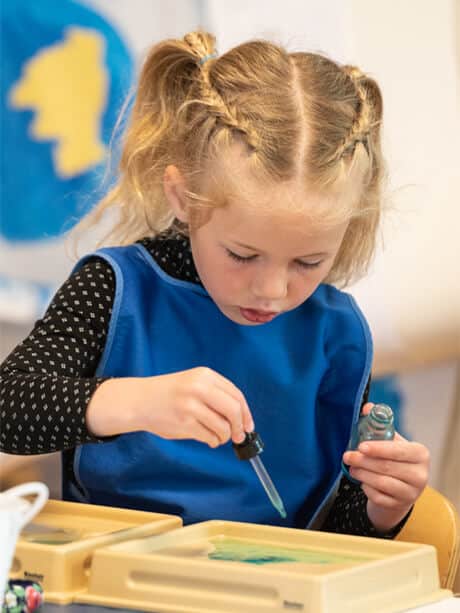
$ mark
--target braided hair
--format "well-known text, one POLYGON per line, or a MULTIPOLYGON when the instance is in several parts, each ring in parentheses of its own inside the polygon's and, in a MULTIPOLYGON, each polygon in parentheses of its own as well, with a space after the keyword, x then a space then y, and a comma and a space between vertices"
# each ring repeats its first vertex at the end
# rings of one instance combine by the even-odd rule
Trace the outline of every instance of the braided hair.
POLYGON ((143 64, 127 128, 123 138, 117 182, 83 225, 87 226, 101 218, 107 209, 114 208, 118 217, 108 236, 108 243, 123 244, 178 228, 165 196, 162 181, 166 166, 173 164, 182 172, 187 184, 187 196, 193 206, 223 206, 217 202, 212 202, 203 191, 203 177, 209 174, 213 161, 225 154, 225 149, 238 142, 245 150, 248 163, 267 182, 287 182, 295 179, 304 182, 306 193, 334 194, 334 204, 329 211, 318 211, 318 215, 330 220, 346 218, 349 224, 339 253, 327 281, 344 284, 364 273, 373 255, 382 205, 384 166, 380 142, 382 114, 382 97, 377 83, 354 66, 342 66, 322 54, 298 52, 290 53, 282 47, 266 40, 252 40, 218 55, 213 35, 203 31, 189 32, 181 39, 168 39, 153 46, 143 64))

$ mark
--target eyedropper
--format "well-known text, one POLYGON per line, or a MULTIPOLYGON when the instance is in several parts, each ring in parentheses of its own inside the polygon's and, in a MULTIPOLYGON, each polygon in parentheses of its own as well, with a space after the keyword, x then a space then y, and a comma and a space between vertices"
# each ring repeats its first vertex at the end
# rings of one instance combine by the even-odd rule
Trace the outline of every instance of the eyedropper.
POLYGON ((274 485, 261 460, 259 454, 263 451, 264 445, 260 437, 257 432, 246 433, 246 439, 240 444, 233 443, 233 447, 238 458, 242 460, 249 460, 269 498, 272 504, 279 513, 285 519, 287 515, 282 501, 274 485))

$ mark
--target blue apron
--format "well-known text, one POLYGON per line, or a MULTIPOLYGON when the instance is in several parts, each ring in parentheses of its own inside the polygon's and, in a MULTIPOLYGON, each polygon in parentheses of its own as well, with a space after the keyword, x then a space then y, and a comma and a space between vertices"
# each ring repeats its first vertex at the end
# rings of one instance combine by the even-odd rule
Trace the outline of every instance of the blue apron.
MULTIPOLYGON (((222 314, 202 286, 172 278, 161 269, 142 245, 136 245, 101 249, 96 253, 112 266, 116 279, 116 292, 106 344, 96 375, 106 377, 144 377, 166 374, 202 366, 213 369, 232 381, 244 394, 265 447, 261 457, 286 507, 287 518, 283 520, 272 506, 249 462, 238 460, 230 442, 215 449, 194 440, 167 440, 145 431, 123 434, 107 442, 85 444, 77 447, 74 458, 74 471, 80 491, 67 481, 63 485, 63 499, 181 515, 185 524, 212 519, 219 519, 312 528, 329 502, 340 479, 342 454, 346 448, 352 425, 358 418, 362 396, 369 376, 372 353, 372 344, 367 324, 351 296, 323 283, 305 303, 263 325, 247 326, 235 323, 222 314)), ((151 411, 163 410, 150 398, 151 411)), ((78 268, 91 256, 87 256, 78 263, 78 268)))

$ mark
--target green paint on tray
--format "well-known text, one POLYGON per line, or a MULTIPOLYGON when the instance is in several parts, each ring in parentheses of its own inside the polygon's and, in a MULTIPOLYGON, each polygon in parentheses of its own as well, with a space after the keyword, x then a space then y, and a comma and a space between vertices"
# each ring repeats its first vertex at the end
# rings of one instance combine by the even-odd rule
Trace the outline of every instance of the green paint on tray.
POLYGON ((214 560, 219 560, 241 562, 259 565, 274 563, 302 563, 323 565, 328 564, 355 564, 361 562, 368 561, 370 558, 341 554, 336 554, 328 551, 299 549, 264 544, 252 543, 248 541, 233 539, 216 539, 211 541, 215 549, 208 553, 208 558, 214 560))

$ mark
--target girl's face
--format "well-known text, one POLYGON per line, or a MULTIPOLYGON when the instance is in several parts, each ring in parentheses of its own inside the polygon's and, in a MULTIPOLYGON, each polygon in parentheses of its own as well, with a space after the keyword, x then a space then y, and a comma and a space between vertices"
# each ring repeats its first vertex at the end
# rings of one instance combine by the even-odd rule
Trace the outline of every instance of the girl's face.
POLYGON ((308 217, 301 213, 275 213, 263 212, 252 206, 248 207, 232 202, 221 208, 215 209, 203 225, 190 229, 190 235, 193 258, 202 283, 223 314, 236 323, 248 325, 259 325, 270 321, 283 313, 294 309, 307 300, 329 273, 344 236, 347 224, 324 228, 313 227, 308 217))

